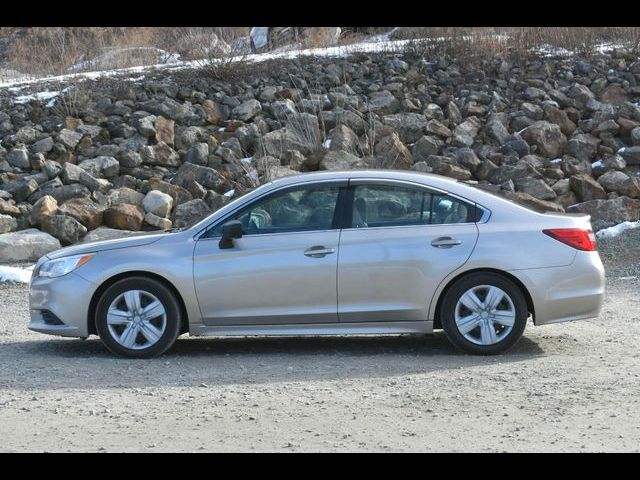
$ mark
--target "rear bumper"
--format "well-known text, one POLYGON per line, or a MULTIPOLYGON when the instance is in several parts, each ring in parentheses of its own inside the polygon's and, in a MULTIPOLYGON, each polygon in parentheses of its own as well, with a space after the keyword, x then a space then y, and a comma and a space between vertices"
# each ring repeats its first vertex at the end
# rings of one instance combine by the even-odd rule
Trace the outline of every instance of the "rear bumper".
POLYGON ((89 304, 94 291, 94 285, 81 277, 72 272, 62 277, 56 278, 37 278, 31 283, 29 297, 31 321, 28 328, 33 331, 48 334, 71 337, 85 337, 89 336, 87 318, 89 304), (59 319, 60 324, 51 322, 51 317, 59 319))
POLYGON ((561 267, 520 270, 513 270, 509 272, 519 279, 530 293, 534 307, 534 325, 540 325, 586 319, 598 317, 603 303, 605 291, 605 274, 603 265, 597 252, 585 252, 581 251, 576 254, 573 263, 567 266, 561 267))

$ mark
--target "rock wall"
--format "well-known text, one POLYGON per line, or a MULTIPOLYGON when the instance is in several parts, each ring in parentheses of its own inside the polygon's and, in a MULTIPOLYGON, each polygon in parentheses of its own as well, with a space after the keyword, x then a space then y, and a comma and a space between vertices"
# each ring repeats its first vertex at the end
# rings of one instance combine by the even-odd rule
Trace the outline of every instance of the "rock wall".
POLYGON ((142 79, 88 80, 71 86, 39 84, 24 89, 0 89, 0 260, 16 259, 10 246, 16 235, 26 244, 39 242, 51 248, 80 242, 94 231, 92 238, 135 232, 185 226, 205 216, 239 194, 275 177, 320 169, 369 168, 396 168, 433 172, 466 181, 537 209, 591 213, 595 229, 640 218, 640 63, 636 55, 617 51, 588 58, 537 58, 516 66, 497 57, 478 66, 398 54, 356 55, 346 59, 327 58, 281 62, 251 71, 240 81, 216 81, 194 71, 150 73, 142 79), (26 102, 23 96, 46 89, 64 92, 53 99, 41 94, 26 102))

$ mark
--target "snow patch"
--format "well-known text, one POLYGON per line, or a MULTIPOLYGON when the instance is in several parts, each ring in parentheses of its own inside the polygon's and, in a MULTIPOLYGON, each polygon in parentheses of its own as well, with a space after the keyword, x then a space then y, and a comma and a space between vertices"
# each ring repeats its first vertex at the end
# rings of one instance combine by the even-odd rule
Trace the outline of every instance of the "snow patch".
POLYGON ((626 147, 622 147, 616 151, 618 152, 616 153, 622 153, 626 151, 626 147))
POLYGON ((224 193, 223 195, 230 198, 231 197, 233 197, 235 193, 235 188, 224 193))
POLYGON ((22 104, 27 103, 33 100, 49 100, 53 99, 58 96, 62 92, 58 91, 45 91, 41 92, 38 92, 34 94, 24 95, 19 96, 15 97, 14 102, 17 104, 22 104))
POLYGON ((592 163, 592 168, 601 167, 603 166, 602 160, 598 160, 598 161, 592 163))
POLYGON ((328 139, 323 143, 323 147, 328 150, 330 148, 332 139, 328 139))
POLYGON ((633 222, 627 221, 611 227, 600 230, 595 234, 598 239, 607 238, 611 238, 615 237, 619 235, 623 232, 630 229, 639 228, 640 226, 640 221, 633 222))
POLYGON ((556 158, 558 159, 554 159, 550 161, 550 163, 555 164, 559 163, 563 160, 560 158, 556 158))
POLYGON ((0 282, 10 282, 29 283, 32 273, 34 266, 23 268, 0 265, 0 282))

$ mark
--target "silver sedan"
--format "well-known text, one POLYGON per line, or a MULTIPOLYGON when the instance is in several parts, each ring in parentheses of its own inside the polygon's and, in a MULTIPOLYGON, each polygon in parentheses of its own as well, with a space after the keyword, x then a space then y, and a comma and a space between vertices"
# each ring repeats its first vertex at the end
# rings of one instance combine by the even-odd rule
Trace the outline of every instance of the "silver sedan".
POLYGON ((439 328, 456 347, 474 354, 498 354, 517 343, 529 318, 537 325, 598 317, 605 291, 604 272, 588 216, 538 213, 464 183, 440 176, 403 171, 361 170, 312 173, 278 179, 242 196, 191 227, 178 231, 72 246, 49 254, 37 261, 30 287, 31 331, 82 338, 96 333, 111 352, 128 357, 148 357, 165 353, 182 333, 198 336, 428 334, 439 328))

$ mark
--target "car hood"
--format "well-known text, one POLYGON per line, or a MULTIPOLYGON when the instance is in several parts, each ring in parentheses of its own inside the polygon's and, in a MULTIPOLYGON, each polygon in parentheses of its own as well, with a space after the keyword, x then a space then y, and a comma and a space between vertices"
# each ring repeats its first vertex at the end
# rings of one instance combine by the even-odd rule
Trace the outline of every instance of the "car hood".
POLYGON ((164 233, 160 234, 144 234, 137 236, 93 242, 66 247, 47 254, 48 258, 53 259, 66 256, 97 252, 102 251, 122 248, 135 247, 147 245, 154 243, 163 238, 167 237, 171 233, 164 233))

